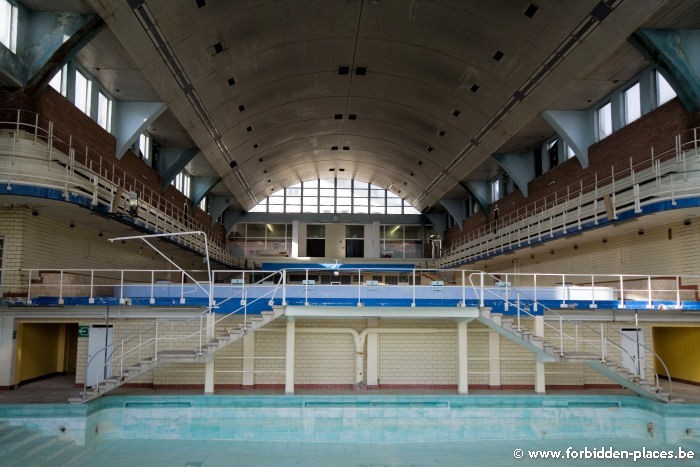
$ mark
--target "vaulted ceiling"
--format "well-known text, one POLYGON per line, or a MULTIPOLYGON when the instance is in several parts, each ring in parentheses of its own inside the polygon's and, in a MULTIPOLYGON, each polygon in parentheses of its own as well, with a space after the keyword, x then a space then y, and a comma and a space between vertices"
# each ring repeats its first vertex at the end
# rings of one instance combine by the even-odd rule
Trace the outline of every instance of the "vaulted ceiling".
POLYGON ((539 117, 545 109, 586 109, 648 65, 626 39, 639 27, 683 28, 700 26, 700 8, 695 1, 657 0, 327 0, 68 0, 24 2, 32 8, 95 11, 108 25, 79 55, 79 59, 118 100, 163 100, 169 109, 149 130, 167 146, 197 145, 203 155, 191 163, 191 170, 205 175, 216 173, 223 179, 214 192, 235 194, 234 209, 248 210, 275 190, 306 180, 336 176, 370 182, 394 191, 421 210, 435 205, 440 199, 465 197, 461 181, 487 179, 497 173, 493 152, 529 152, 555 132, 539 117))

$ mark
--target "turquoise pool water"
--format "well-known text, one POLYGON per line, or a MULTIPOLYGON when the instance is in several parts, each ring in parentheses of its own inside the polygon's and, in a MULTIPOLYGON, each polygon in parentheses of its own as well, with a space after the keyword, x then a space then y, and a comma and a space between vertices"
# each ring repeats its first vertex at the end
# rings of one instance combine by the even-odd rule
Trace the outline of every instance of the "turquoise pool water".
POLYGON ((106 396, 82 407, 58 404, 0 406, 0 422, 23 426, 82 445, 63 465, 98 466, 142 465, 156 466, 273 465, 406 466, 449 465, 586 465, 605 462, 610 465, 700 465, 700 405, 665 405, 633 396, 389 396, 360 395, 354 396, 106 396), (554 456, 559 451, 559 459, 540 459, 542 455, 554 456), (616 454, 628 459, 604 458, 616 454))

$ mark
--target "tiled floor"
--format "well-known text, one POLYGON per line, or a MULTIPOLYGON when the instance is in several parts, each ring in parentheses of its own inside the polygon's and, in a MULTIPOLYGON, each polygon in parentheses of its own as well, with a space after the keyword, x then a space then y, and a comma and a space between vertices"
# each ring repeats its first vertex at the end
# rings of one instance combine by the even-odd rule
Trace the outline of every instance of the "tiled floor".
MULTIPOLYGON (((0 391, 0 404, 49 403, 62 403, 79 394, 80 389, 74 386, 74 375, 65 375, 47 379, 24 385, 9 391, 0 391)), ((171 395, 182 394, 202 394, 201 390, 132 388, 123 387, 112 391, 116 395, 148 395, 167 394, 171 395)), ((674 396, 682 399, 687 403, 700 403, 700 386, 686 384, 675 382, 672 384, 674 396)), ((555 395, 572 394, 609 394, 632 395, 632 392, 622 389, 591 389, 589 390, 551 390, 547 392, 555 395)), ((391 389, 393 390, 375 390, 369 391, 365 394, 456 394, 453 390, 391 389)), ((217 390, 217 394, 233 395, 238 394, 280 394, 280 391, 268 390, 247 390, 243 391, 227 389, 228 390, 217 390)), ((533 391, 519 390, 472 390, 470 394, 492 394, 496 395, 513 394, 533 394, 533 391)), ((299 390, 298 394, 352 394, 357 395, 364 394, 345 390, 299 390)))

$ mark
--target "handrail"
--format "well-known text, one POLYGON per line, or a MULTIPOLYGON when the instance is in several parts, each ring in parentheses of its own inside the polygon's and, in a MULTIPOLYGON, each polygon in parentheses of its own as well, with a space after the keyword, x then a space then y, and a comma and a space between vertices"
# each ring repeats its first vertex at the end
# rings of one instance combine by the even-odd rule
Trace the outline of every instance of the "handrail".
MULTIPOLYGON (((535 311, 539 305, 550 314, 558 318, 560 325, 560 330, 543 320, 543 324, 557 332, 560 338, 560 355, 564 356, 563 338, 576 342, 580 339, 571 336, 564 332, 562 324, 564 322, 578 326, 582 324, 577 321, 571 320, 552 309, 538 302, 536 298, 527 297, 518 290, 514 290, 517 296, 515 304, 509 297, 503 298, 488 287, 488 292, 498 297, 511 305, 515 306, 517 311, 518 327, 520 329, 520 315, 521 311, 533 319, 536 316, 520 305, 522 300, 533 301, 535 311)), ((583 324, 584 327, 601 337, 601 342, 604 344, 599 348, 601 352, 601 361, 605 361, 605 345, 610 344, 626 354, 634 361, 637 360, 628 351, 601 333, 591 326, 583 324)), ((663 365, 669 385, 669 398, 673 395, 672 388, 671 375, 666 364, 660 356, 653 350, 638 341, 632 341, 637 345, 642 347, 663 365)), ((477 290, 472 277, 478 276, 480 285, 481 297, 483 297, 484 288, 484 276, 488 276, 497 281, 500 281, 500 277, 483 271, 481 271, 470 274, 469 279, 471 284, 475 291, 477 290)), ((658 389, 658 373, 652 368, 644 363, 644 371, 649 370, 654 374, 658 389)), ((625 335, 619 330, 615 330, 623 337, 631 340, 632 339, 625 335)), ((590 341, 584 340, 590 344, 590 341)))
MULTIPOLYGON (((139 344, 124 350, 123 346, 126 342, 130 342, 136 339, 137 335, 132 335, 129 339, 121 341, 121 350, 118 354, 116 349, 112 349, 109 356, 101 367, 102 371, 110 366, 114 367, 115 362, 119 361, 120 370, 118 373, 121 377, 125 358, 153 345, 153 362, 157 361, 158 355, 158 349, 157 345, 159 341, 168 341, 172 344, 176 341, 186 342, 194 338, 199 338, 199 345, 198 352, 201 357, 203 347, 202 339, 208 339, 208 328, 244 310, 244 328, 247 328, 247 307, 271 295, 270 303, 272 303, 276 294, 283 282, 284 271, 274 271, 252 284, 247 285, 246 289, 264 282, 275 275, 280 274, 279 281, 274 289, 254 299, 249 303, 247 301, 229 313, 211 323, 204 318, 213 310, 208 306, 203 309, 194 317, 179 319, 172 319, 166 320, 156 319, 151 329, 156 331, 154 337, 147 338, 145 342, 140 340, 144 332, 138 334, 139 344), (179 335, 159 335, 160 322, 169 323, 185 323, 198 320, 200 321, 199 329, 189 334, 179 335)), ((88 370, 94 358, 107 349, 114 346, 114 342, 99 349, 90 359, 85 367, 84 388, 84 395, 87 390, 88 370)), ((213 306, 216 307, 235 297, 229 297, 213 306)))
MULTIPOLYGON (((148 224, 151 209, 174 220, 180 225, 177 230, 190 230, 195 224, 212 237, 213 230, 210 225, 198 221, 183 207, 177 206, 164 196, 151 188, 136 176, 127 172, 112 161, 113 155, 94 154, 89 144, 84 144, 72 135, 65 133, 64 139, 56 135, 63 133, 50 122, 35 112, 13 109, 0 109, 0 129, 13 130, 11 148, 4 148, 13 158, 24 157, 31 159, 42 160, 21 153, 18 144, 21 138, 32 142, 31 155, 41 155, 39 143, 44 143, 45 158, 43 163, 54 164, 58 163, 64 171, 62 180, 56 180, 56 188, 71 189, 67 184, 70 180, 80 192, 92 193, 99 185, 98 178, 103 182, 122 189, 122 196, 126 196, 132 191, 139 194, 140 203, 139 216, 148 224)), ((216 246, 216 254, 232 264, 232 259, 225 257, 226 247, 224 238, 218 238, 213 242, 216 246)), ((22 174, 24 178, 34 179, 39 185, 51 184, 50 179, 30 174, 22 174)), ((119 192, 110 187, 109 194, 112 199, 119 192)), ((13 181, 13 173, 5 173, 9 183, 13 181)), ((97 199, 93 193, 93 203, 97 199)))
MULTIPOLYGON (((491 252, 496 252, 514 244, 520 245, 523 241, 530 242, 533 237, 540 239, 545 232, 551 234, 555 231, 566 233, 567 228, 578 229, 583 221, 598 223, 599 219, 606 216, 604 198, 609 195, 615 218, 618 208, 628 205, 637 211, 650 202, 644 198, 665 196, 675 202, 676 197, 683 197, 683 185, 688 179, 688 157, 700 158, 698 128, 694 128, 674 137, 674 142, 660 152, 652 148, 650 157, 636 162, 630 159, 629 164, 617 170, 612 165, 610 175, 601 176, 597 172, 587 173, 576 183, 550 193, 500 217, 463 233, 446 247, 442 260, 443 267, 456 264, 466 259, 491 252), (666 186, 661 185, 667 177, 666 186)), ((687 187, 695 194, 700 194, 695 183, 687 187)))

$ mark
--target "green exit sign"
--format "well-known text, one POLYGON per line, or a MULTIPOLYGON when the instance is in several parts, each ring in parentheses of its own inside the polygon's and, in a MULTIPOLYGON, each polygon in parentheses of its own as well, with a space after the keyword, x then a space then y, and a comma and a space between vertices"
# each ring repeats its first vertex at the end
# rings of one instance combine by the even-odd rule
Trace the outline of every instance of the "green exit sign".
POLYGON ((78 337, 89 337, 89 326, 79 326, 78 331, 78 337))

